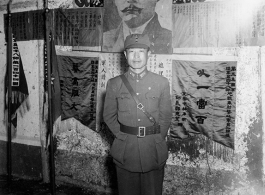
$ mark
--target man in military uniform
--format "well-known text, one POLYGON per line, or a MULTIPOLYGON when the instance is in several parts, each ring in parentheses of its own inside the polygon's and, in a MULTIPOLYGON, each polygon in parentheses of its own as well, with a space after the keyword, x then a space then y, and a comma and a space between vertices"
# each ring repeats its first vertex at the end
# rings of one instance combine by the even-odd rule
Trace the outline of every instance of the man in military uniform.
POLYGON ((120 195, 161 195, 164 175, 164 168, 168 155, 168 149, 165 139, 171 120, 172 115, 170 89, 168 80, 164 77, 148 71, 146 67, 149 55, 150 42, 147 35, 137 34, 128 35, 124 44, 125 50, 124 52, 130 69, 124 75, 133 89, 137 98, 141 104, 137 104, 130 92, 125 85, 120 76, 113 78, 108 81, 103 116, 106 123, 115 136, 115 139, 110 151, 116 165, 118 181, 118 189, 120 195))

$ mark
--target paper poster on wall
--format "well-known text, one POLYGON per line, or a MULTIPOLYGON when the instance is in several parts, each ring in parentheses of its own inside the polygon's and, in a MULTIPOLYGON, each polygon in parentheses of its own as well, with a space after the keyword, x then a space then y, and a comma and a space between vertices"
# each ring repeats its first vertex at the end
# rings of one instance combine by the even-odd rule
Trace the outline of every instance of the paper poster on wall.
POLYGON ((74 56, 61 55, 59 54, 57 58, 58 59, 61 90, 61 95, 62 111, 61 120, 64 120, 73 117, 79 121, 93 130, 96 130, 96 111, 97 93, 98 71, 98 67, 99 59, 96 57, 74 56))
POLYGON ((209 2, 193 4, 175 4, 172 6, 173 22, 172 29, 173 35, 172 42, 173 48, 202 47, 232 47, 246 45, 253 45, 250 40, 264 37, 264 28, 265 20, 264 22, 265 6, 260 4, 237 1, 218 1, 216 2, 209 2))
POLYGON ((165 0, 155 1, 153 0, 139 1, 113 0, 105 1, 105 9, 103 21, 104 22, 102 51, 109 52, 121 52, 125 49, 123 48, 125 39, 128 35, 137 33, 140 34, 148 34, 151 43, 151 47, 150 49, 152 53, 161 54, 165 54, 172 53, 172 36, 171 25, 172 17, 171 19, 172 4, 172 0, 165 0))
POLYGON ((150 71, 165 77, 169 80, 170 86, 172 85, 172 59, 171 55, 164 55, 160 54, 160 55, 155 54, 151 54, 149 57, 147 64, 147 69, 150 71))
MULTIPOLYGON (((12 13, 11 16, 11 24, 13 31, 14 36, 18 42, 19 41, 36 40, 45 38, 44 37, 44 21, 43 10, 33 10, 35 11, 20 12, 12 13)), ((7 22, 8 18, 6 13, 4 16, 5 27, 5 31, 7 31, 7 26, 8 24, 7 22)))
POLYGON ((104 7, 104 0, 73 0, 73 7, 76 8, 80 8, 95 7, 104 7))
POLYGON ((180 60, 173 60, 172 65, 173 78, 172 91, 173 114, 172 127, 175 131, 179 133, 179 137, 197 134, 201 134, 217 142, 230 148, 234 148, 235 117, 236 103, 236 77, 237 61, 202 61, 180 60))
POLYGON ((59 9, 54 10, 54 19, 55 39, 56 45, 67 46, 73 46, 73 50, 87 50, 100 51, 102 40, 102 12, 103 12, 101 8, 85 8, 83 9, 67 9, 63 10, 59 9))
POLYGON ((98 130, 102 121, 103 113, 104 100, 105 98, 106 88, 108 80, 114 77, 122 74, 125 73, 128 68, 127 63, 125 57, 123 53, 100 53, 99 56, 98 78, 98 86, 97 101, 98 99, 97 106, 97 128, 98 130))

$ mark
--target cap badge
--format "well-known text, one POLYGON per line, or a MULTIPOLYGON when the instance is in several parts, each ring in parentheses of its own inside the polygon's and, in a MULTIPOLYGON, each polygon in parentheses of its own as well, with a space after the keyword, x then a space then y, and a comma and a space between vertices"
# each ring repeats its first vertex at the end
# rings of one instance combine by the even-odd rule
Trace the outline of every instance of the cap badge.
POLYGON ((138 35, 135 35, 135 42, 138 42, 138 35))

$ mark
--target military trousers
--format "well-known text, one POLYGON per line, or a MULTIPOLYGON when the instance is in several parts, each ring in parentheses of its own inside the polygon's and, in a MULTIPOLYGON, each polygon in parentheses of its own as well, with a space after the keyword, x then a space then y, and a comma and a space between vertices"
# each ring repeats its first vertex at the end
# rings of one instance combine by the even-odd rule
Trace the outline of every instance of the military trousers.
POLYGON ((159 169, 143 173, 141 172, 131 172, 124 169, 122 169, 117 166, 116 167, 118 182, 118 189, 119 195, 162 195, 163 186, 164 174, 164 167, 166 166, 162 165, 159 169))

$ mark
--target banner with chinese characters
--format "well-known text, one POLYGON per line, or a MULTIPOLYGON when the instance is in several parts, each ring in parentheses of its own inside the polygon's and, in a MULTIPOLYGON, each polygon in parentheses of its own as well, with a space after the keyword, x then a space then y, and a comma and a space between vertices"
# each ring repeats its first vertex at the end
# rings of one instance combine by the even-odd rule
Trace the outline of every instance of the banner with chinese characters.
POLYGON ((12 40, 9 44, 8 42, 8 47, 12 47, 11 59, 7 59, 11 62, 10 72, 11 70, 11 78, 9 78, 9 74, 7 70, 6 72, 5 79, 5 90, 6 96, 3 97, 8 98, 4 101, 6 102, 10 101, 10 107, 8 107, 7 103, 5 109, 6 115, 9 111, 11 115, 11 122, 16 129, 17 125, 17 111, 18 113, 18 110, 22 117, 23 116, 25 112, 29 110, 30 106, 28 98, 29 94, 27 80, 24 71, 21 56, 17 42, 13 34, 12 33, 12 28, 7 32, 9 32, 8 36, 12 36, 12 40), (11 90, 10 99, 8 99, 9 93, 8 85, 9 79, 10 79, 11 90))
POLYGON ((150 71, 163 76, 167 78, 169 81, 171 87, 172 83, 172 59, 171 55, 155 54, 151 54, 149 57, 147 64, 147 69, 150 71))
POLYGON ((86 8, 82 9, 64 9, 66 10, 58 9, 54 10, 54 19, 55 39, 56 45, 67 46, 73 46, 73 50, 88 50, 99 51, 101 50, 102 36, 102 14, 103 10, 100 8, 86 8))
POLYGON ((97 91, 98 71, 99 61, 98 57, 89 56, 87 54, 83 56, 79 54, 75 53, 65 52, 57 52, 57 56, 59 68, 60 83, 61 89, 61 95, 62 113, 61 118, 62 120, 67 119, 73 117, 79 121, 83 124, 96 131, 96 113, 97 91))
POLYGON ((261 6, 261 1, 255 1, 251 2, 247 1, 244 2, 240 1, 217 1, 215 2, 196 3, 191 4, 187 3, 185 4, 175 4, 172 6, 173 24, 172 30, 173 34, 172 43, 173 48, 211 47, 232 47, 246 45, 264 45, 265 41, 264 27, 265 21, 265 2, 261 6))
MULTIPOLYGON (((12 13, 12 26, 14 37, 16 37, 16 41, 21 41, 34 40, 43 39, 44 37, 44 21, 43 10, 33 10, 35 11, 30 11, 22 12, 12 13)), ((5 32, 7 29, 7 23, 8 15, 6 14, 4 15, 5 21, 5 32)))
POLYGON ((172 62, 172 101, 174 113, 173 112, 172 128, 179 133, 179 137, 186 135, 202 134, 215 141, 230 148, 234 148, 234 141, 236 101, 236 76, 237 62, 229 59, 225 61, 206 56, 180 56, 179 59, 174 59, 172 62))

